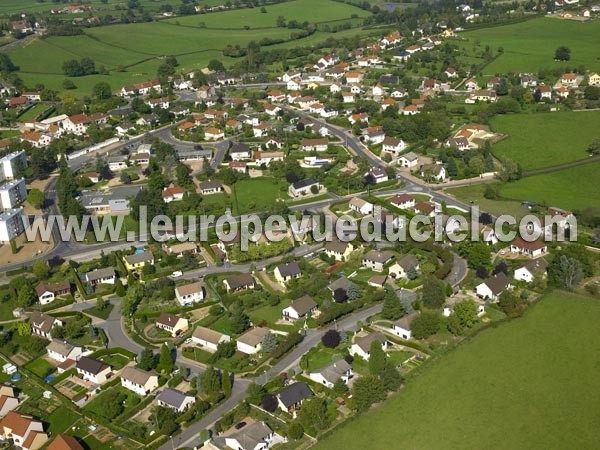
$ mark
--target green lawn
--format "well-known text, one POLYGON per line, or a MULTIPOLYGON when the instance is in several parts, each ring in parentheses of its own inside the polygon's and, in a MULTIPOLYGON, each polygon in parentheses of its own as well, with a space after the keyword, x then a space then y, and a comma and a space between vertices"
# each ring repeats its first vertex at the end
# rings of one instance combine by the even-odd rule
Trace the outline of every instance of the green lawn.
POLYGON ((590 208, 588 207, 600 208, 600 189, 598 189, 598 181, 600 177, 600 162, 596 162, 560 171, 523 178, 513 183, 506 184, 500 192, 503 197, 537 202, 572 210, 590 208))
POLYGON ((32 361, 25 365, 25 368, 29 370, 38 376, 43 379, 54 371, 54 367, 50 363, 44 359, 40 357, 32 361))
POLYGON ((584 159, 588 157, 587 148, 594 138, 598 138, 598 124, 600 124, 600 111, 591 112, 570 112, 527 114, 508 115, 494 117, 491 121, 492 130, 510 136, 493 146, 493 153, 499 157, 506 157, 521 164, 524 170, 528 170, 557 165, 573 161, 584 159))
POLYGON ((108 355, 105 355, 99 358, 102 361, 110 365, 113 370, 119 370, 124 367, 129 363, 129 359, 123 355, 117 354, 112 354, 108 355))
POLYGON ((47 430, 53 437, 68 430, 81 416, 73 410, 66 408, 62 407, 57 409, 51 414, 43 418, 43 420, 48 422, 51 424, 47 430))
POLYGON ((36 120, 39 116, 45 112, 51 107, 47 104, 39 103, 34 105, 18 117, 19 121, 24 122, 28 120, 36 120))
POLYGON ((523 207, 519 201, 505 200, 491 200, 484 197, 485 188, 487 184, 476 184, 458 188, 448 189, 447 192, 465 203, 473 203, 473 206, 478 206, 481 212, 487 212, 497 216, 504 214, 509 214, 519 219, 530 212, 523 207))
POLYGON ((407 448, 414 449, 469 449, 596 448, 600 437, 600 430, 597 426, 597 406, 600 401, 600 367, 588 349, 600 346, 600 336, 597 332, 597 318, 600 313, 600 301, 561 292, 554 292, 530 309, 524 317, 485 331, 425 369, 418 377, 410 380, 402 391, 379 407, 326 437, 315 449, 407 448))
POLYGON ((252 179, 243 180, 235 184, 231 198, 234 215, 246 214, 261 211, 270 210, 278 198, 285 199, 289 198, 287 193, 288 185, 287 181, 270 178, 256 178, 252 179))
POLYGON ((106 320, 109 316, 111 312, 114 307, 114 305, 108 302, 106 302, 106 304, 104 308, 100 310, 95 306, 92 307, 84 310, 83 312, 90 315, 106 320))
POLYGON ((600 70, 600 61, 598 57, 598 48, 600 44, 600 21, 592 21, 585 23, 548 18, 540 18, 512 25, 492 27, 459 34, 468 39, 468 43, 462 45, 468 49, 472 49, 477 40, 481 42, 480 51, 487 45, 491 45, 494 55, 500 46, 504 49, 504 53, 483 69, 483 74, 488 77, 500 73, 526 71, 538 74, 539 68, 574 67, 584 66, 588 69, 596 71, 600 70), (567 63, 554 61, 554 51, 560 46, 568 46, 571 50, 571 59, 567 63))

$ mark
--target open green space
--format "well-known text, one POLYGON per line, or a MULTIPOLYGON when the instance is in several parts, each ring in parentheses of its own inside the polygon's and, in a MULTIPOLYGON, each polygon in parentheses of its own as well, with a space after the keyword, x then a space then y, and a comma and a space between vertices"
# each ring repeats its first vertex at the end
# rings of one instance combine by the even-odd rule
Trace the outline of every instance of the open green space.
POLYGON ((598 189, 598 181, 600 177, 600 162, 596 162, 559 171, 523 178, 515 182, 506 184, 501 190, 502 197, 519 200, 525 200, 560 207, 571 210, 580 210, 592 207, 600 209, 600 189, 598 189))
POLYGON ((29 370, 39 377, 43 379, 54 371, 54 367, 46 360, 41 357, 32 361, 25 365, 25 368, 29 370))
POLYGON ((90 315, 97 317, 101 319, 106 320, 109 316, 111 312, 114 307, 114 305, 107 301, 106 300, 104 308, 100 309, 96 306, 86 309, 83 312, 90 315))
POLYGON ((409 382, 401 392, 380 406, 337 430, 316 445, 316 449, 402 448, 431 449, 483 448, 487 449, 564 448, 595 448, 600 437, 600 430, 594 425, 597 421, 596 406, 600 400, 600 367, 587 349, 600 346, 600 336, 596 331, 597 318, 600 313, 600 302, 590 298, 557 291, 544 298, 521 318, 483 332, 431 365, 409 382))
POLYGON ((488 183, 485 184, 478 184, 457 188, 448 189, 447 192, 465 203, 471 203, 475 206, 478 206, 481 211, 487 212, 497 216, 504 214, 509 214, 519 219, 530 212, 523 206, 519 201, 488 199, 484 197, 485 190, 488 183))
POLYGON ((260 211, 270 210, 278 199, 287 200, 289 197, 287 193, 288 183, 284 180, 280 180, 272 178, 254 178, 240 181, 234 185, 234 189, 231 198, 234 215, 237 215, 260 211))
POLYGON ((499 157, 506 157, 520 164, 524 170, 529 170, 557 165, 583 159, 588 157, 587 148, 594 138, 598 138, 598 124, 600 124, 600 111, 590 111, 586 112, 567 112, 507 115, 494 117, 491 121, 492 130, 510 136, 493 146, 493 153, 499 157))
POLYGON ((550 69, 560 67, 575 67, 584 66, 590 70, 600 71, 600 62, 597 51, 600 44, 600 21, 592 21, 584 23, 550 18, 540 18, 511 25, 486 28, 460 34, 469 41, 462 45, 466 48, 471 48, 479 41, 481 46, 490 45, 494 54, 501 46, 505 52, 483 69, 483 75, 490 76, 500 73, 517 72, 521 71, 537 73, 540 68, 550 69), (554 51, 560 46, 568 46, 571 50, 571 60, 567 62, 560 62, 554 61, 554 51))

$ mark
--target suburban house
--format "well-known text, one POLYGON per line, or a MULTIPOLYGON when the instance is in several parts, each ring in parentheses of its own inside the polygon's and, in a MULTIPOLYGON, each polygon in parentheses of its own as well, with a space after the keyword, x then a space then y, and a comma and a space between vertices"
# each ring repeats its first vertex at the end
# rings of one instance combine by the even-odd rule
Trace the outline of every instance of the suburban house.
POLYGON ((17 408, 19 404, 19 400, 14 391, 12 387, 7 386, 3 386, 0 389, 0 417, 4 417, 9 411, 12 411, 17 408))
POLYGON ((212 180, 208 180, 200 183, 199 186, 200 193, 204 195, 208 195, 223 192, 223 187, 220 182, 212 180))
POLYGON ((128 163, 129 159, 127 155, 118 155, 107 158, 108 168, 113 172, 114 172, 126 169, 128 167, 128 163))
POLYGON ((318 191, 320 188, 320 184, 316 180, 309 178, 306 179, 293 183, 289 186, 288 193, 291 197, 295 197, 304 196, 312 193, 313 185, 318 191))
POLYGON ((354 211, 355 211, 363 215, 369 215, 373 213, 374 208, 373 204, 365 200, 358 197, 353 197, 349 203, 349 208, 354 211))
POLYGON ((120 376, 121 380, 121 385, 126 388, 142 396, 145 396, 159 387, 158 376, 149 372, 130 366, 128 366, 123 369, 120 376))
POLYGON ((45 305, 51 303, 57 297, 71 293, 71 285, 69 281, 63 281, 54 283, 40 282, 35 288, 38 299, 41 305, 45 305))
POLYGON ((363 256, 362 263, 363 266, 371 269, 377 272, 383 272, 384 266, 390 262, 394 256, 394 252, 386 251, 371 250, 363 256))
POLYGON ((301 270, 297 262, 293 261, 291 262, 279 265, 275 268, 274 273, 275 278, 282 286, 289 281, 296 278, 301 278, 302 274, 301 270))
POLYGON ((363 359, 368 361, 370 357, 370 350, 372 342, 378 340, 381 344, 383 349, 386 349, 388 346, 388 342, 386 338, 383 333, 379 332, 373 332, 367 335, 356 339, 349 349, 349 353, 354 356, 359 356, 363 359))
POLYGON ((364 174, 364 175, 367 180, 367 182, 372 182, 376 184, 377 184, 388 181, 389 179, 388 175, 385 169, 377 167, 370 170, 368 173, 364 174))
POLYGON ((252 153, 249 145, 245 143, 235 143, 231 148, 229 152, 230 156, 233 161, 239 161, 251 159, 252 153))
POLYGON ((283 320, 297 320, 306 317, 311 317, 317 311, 318 307, 316 303, 310 295, 305 295, 295 300, 287 307, 282 310, 283 320))
POLYGON ((264 338, 271 331, 267 328, 261 327, 253 327, 237 338, 236 342, 237 350, 243 353, 251 355, 258 353, 262 348, 262 342, 264 338))
POLYGON ((414 209, 415 213, 430 217, 431 217, 435 216, 436 212, 435 205, 430 202, 421 201, 417 203, 416 202, 414 209))
POLYGON ((175 186, 172 184, 169 186, 164 188, 161 195, 164 202, 166 203, 170 203, 174 201, 179 201, 183 199, 185 193, 185 189, 183 187, 175 186))
POLYGON ((541 241, 525 241, 523 238, 519 237, 510 245, 510 252, 520 254, 534 258, 538 257, 547 253, 547 244, 541 241))
POLYGON ((324 247, 324 251, 328 256, 333 257, 338 261, 346 261, 355 248, 350 242, 332 241, 326 243, 324 247))
POLYGON ((176 287, 175 290, 175 295, 178 302, 183 306, 189 306, 194 303, 198 303, 204 301, 204 289, 201 281, 191 283, 176 287))
POLYGON ((225 446, 234 450, 267 450, 274 442, 276 435, 264 422, 255 422, 242 428, 238 431, 225 437, 225 446))
POLYGON ((63 326, 63 322, 55 317, 42 313, 38 311, 33 311, 30 316, 30 320, 29 321, 32 328, 32 333, 36 335, 47 339, 51 339, 51 331, 54 327, 59 326, 63 326))
POLYGON ((340 359, 329 364, 314 372, 309 373, 309 378, 314 381, 331 389, 338 380, 341 379, 346 383, 353 377, 352 367, 344 359, 340 359))
POLYGON ((185 253, 196 254, 198 253, 198 246, 193 242, 181 242, 183 243, 176 244, 169 246, 164 245, 163 247, 166 252, 171 255, 175 255, 179 258, 184 256, 185 253))
POLYGON ((160 392, 156 398, 157 402, 160 406, 170 408, 179 413, 182 413, 195 403, 195 397, 184 393, 176 389, 170 388, 166 388, 160 392))
POLYGON ((218 345, 224 342, 231 342, 231 337, 227 335, 221 333, 208 328, 199 326, 194 331, 192 335, 192 342, 210 351, 217 351, 218 345))
POLYGON ((479 297, 484 299, 497 300, 499 296, 505 289, 509 289, 512 287, 509 280, 507 276, 504 272, 499 272, 499 273, 489 278, 485 281, 476 287, 476 292, 479 297))
POLYGON ((155 322, 156 327, 163 330, 168 331, 173 338, 179 334, 188 330, 189 326, 188 320, 171 313, 162 312, 155 322))
POLYGON ((204 134, 206 140, 218 140, 222 139, 226 136, 225 135, 224 131, 214 127, 210 127, 205 130, 204 134))
POLYGON ((392 206, 402 209, 407 209, 415 207, 415 198, 408 194, 398 194, 393 197, 389 198, 388 201, 392 206))
POLYGON ((111 373, 111 367, 107 364, 101 361, 84 356, 83 356, 77 361, 76 368, 78 376, 87 381, 97 384, 102 384, 106 382, 111 373))
POLYGON ((148 251, 143 251, 143 252, 130 255, 126 256, 123 258, 125 266, 128 271, 138 270, 143 268, 146 264, 150 265, 154 265, 154 257, 152 253, 148 251))
POLYGON ((398 159, 398 164, 400 167, 407 168, 411 169, 409 168, 417 167, 419 163, 419 159, 418 155, 413 152, 409 152, 400 156, 398 159))
POLYGON ((116 278, 115 270, 111 267, 107 267, 109 268, 96 269, 92 271, 85 274, 83 278, 88 283, 93 286, 100 284, 115 284, 116 278))
POLYGON ((64 362, 69 359, 75 361, 77 361, 82 356, 84 351, 83 347, 69 343, 70 342, 62 341, 57 339, 53 339, 47 347, 47 353, 49 357, 60 363, 64 362))
MULTIPOLYGON (((456 304, 448 303, 444 305, 442 314, 444 315, 442 316, 449 317, 453 312, 454 314, 454 308, 456 304)), ((477 313, 477 317, 482 317, 485 313, 485 305, 477 302, 476 306, 477 310, 476 315, 477 313)))
POLYGON ((337 290, 342 289, 347 295, 349 290, 353 289, 357 289, 356 285, 352 281, 346 277, 339 277, 331 283, 327 287, 330 292, 334 295, 337 290))
POLYGON ((296 415, 296 411, 300 409, 302 402, 306 399, 314 396, 314 393, 306 383, 302 382, 296 382, 287 386, 277 393, 276 396, 279 408, 285 412, 289 412, 294 418, 296 415))
POLYGON ((418 312, 414 312, 404 316, 398 320, 393 323, 393 333, 405 340, 411 339, 412 334, 411 329, 411 325, 414 319, 418 316, 418 312))
POLYGON ((301 140, 301 151, 315 151, 319 152, 326 151, 328 147, 329 143, 328 138, 322 138, 308 139, 306 138, 301 140))
POLYGON ((397 279, 403 278, 407 278, 408 273, 411 268, 418 271, 420 266, 418 260, 414 256, 409 254, 394 263, 389 269, 389 275, 397 279))
POLYGON ((402 139, 391 137, 385 137, 382 144, 382 151, 389 153, 396 156, 407 147, 405 143, 402 139))
POLYGON ((545 277, 548 266, 547 261, 543 258, 536 258, 536 259, 528 261, 514 271, 514 279, 518 281, 523 281, 529 283, 533 281, 536 276, 541 276, 545 277))
POLYGON ((226 288, 227 292, 235 292, 246 289, 253 289, 256 284, 254 277, 250 274, 241 274, 226 278, 223 283, 226 288))
POLYGON ((47 450, 84 450, 84 447, 72 436, 64 434, 59 434, 52 442, 47 448, 47 450))
POLYGON ((13 411, 9 411, 0 422, 0 439, 5 440, 11 439, 16 447, 25 450, 36 450, 42 447, 48 440, 48 435, 44 432, 42 422, 34 419, 30 416, 26 416, 13 411))
POLYGON ((428 179, 434 180, 440 182, 444 182, 447 176, 446 174, 446 170, 443 165, 437 164, 426 164, 421 167, 420 173, 423 178, 428 179))

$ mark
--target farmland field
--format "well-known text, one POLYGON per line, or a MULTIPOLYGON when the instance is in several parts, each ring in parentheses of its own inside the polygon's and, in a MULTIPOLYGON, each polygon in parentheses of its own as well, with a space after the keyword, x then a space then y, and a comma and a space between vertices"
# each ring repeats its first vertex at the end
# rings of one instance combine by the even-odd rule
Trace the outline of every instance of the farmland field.
POLYGON ((561 292, 555 292, 548 295, 526 313, 524 317, 485 331, 426 368, 419 376, 409 381, 401 392, 380 406, 337 430, 314 447, 319 450, 373 448, 456 449, 596 448, 600 433, 597 423, 597 406, 600 401, 600 367, 587 349, 600 346, 600 336, 596 331, 597 318, 600 314, 600 301, 561 292))
POLYGON ((522 71, 537 73, 540 68, 573 67, 583 66, 591 70, 600 71, 600 63, 598 51, 600 44, 600 21, 592 21, 585 23, 549 18, 540 18, 511 25, 494 27, 463 33, 459 36, 469 39, 469 44, 480 41, 482 46, 489 44, 494 52, 500 47, 504 48, 504 53, 482 70, 486 77, 502 73, 522 71), (554 62, 554 51, 560 46, 568 46, 571 50, 571 59, 567 62, 554 62))
POLYGON ((600 209, 600 189, 598 189, 598 181, 600 177, 600 162, 596 162, 559 171, 523 178, 515 182, 506 184, 501 190, 501 197, 538 202, 573 210, 592 207, 600 209))
POLYGON ((594 138, 598 137, 597 127, 600 122, 600 110, 591 112, 571 112, 549 113, 509 115, 495 117, 490 121, 493 131, 506 134, 510 137, 492 146, 494 154, 499 157, 506 157, 521 164, 524 170, 535 169, 557 165, 587 158, 588 154, 586 150, 594 138))

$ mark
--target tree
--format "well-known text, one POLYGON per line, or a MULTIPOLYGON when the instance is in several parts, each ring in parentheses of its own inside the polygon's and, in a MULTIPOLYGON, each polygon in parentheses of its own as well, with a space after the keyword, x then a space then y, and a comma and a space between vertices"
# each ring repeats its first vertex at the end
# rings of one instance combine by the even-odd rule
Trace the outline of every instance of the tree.
POLYGON ((27 336, 31 336, 32 332, 32 328, 29 322, 28 322, 21 321, 17 323, 17 331, 20 337, 21 336, 25 337, 27 336))
POLYGON ((379 402, 385 400, 386 396, 386 390, 382 380, 378 377, 370 376, 359 377, 354 383, 352 394, 357 408, 359 412, 365 411, 369 409, 373 403, 379 402))
POLYGON ((207 68, 212 71, 215 72, 221 72, 225 71, 225 68, 223 64, 218 60, 216 59, 212 59, 208 64, 207 68))
POLYGON ((490 265, 491 257, 491 251, 489 246, 482 242, 472 242, 465 240, 459 245, 458 250, 460 255, 467 259, 468 265, 471 269, 476 269, 479 267, 486 267, 490 265))
POLYGON ((386 361, 386 363, 380 374, 380 378, 382 382, 385 389, 392 392, 397 391, 400 387, 402 383, 402 376, 398 370, 390 363, 386 361))
POLYGON ((153 369, 157 366, 157 361, 154 354, 152 350, 147 348, 141 351, 139 357, 139 361, 137 367, 143 370, 148 371, 153 369))
POLYGON ((443 286, 441 281, 436 278, 430 276, 425 278, 423 282, 422 293, 422 297, 424 305, 429 308, 434 309, 438 308, 442 306, 445 300, 445 294, 443 286))
POLYGON ((549 268, 552 279, 561 287, 571 290, 580 282, 583 277, 583 270, 581 262, 575 258, 565 255, 561 255, 557 258, 555 258, 549 268))
POLYGON ((361 295, 359 290, 356 285, 352 284, 350 284, 346 292, 349 300, 356 300, 361 297, 359 296, 361 295))
POLYGON ((321 340, 323 344, 326 348, 335 348, 339 345, 340 341, 340 335, 338 331, 334 329, 330 329, 322 336, 321 340))
POLYGON ((561 46, 556 49, 554 59, 558 60, 559 61, 569 61, 571 56, 571 51, 568 47, 564 46, 561 46))
POLYGON ((44 206, 45 202, 45 197, 44 193, 40 190, 36 188, 34 188, 29 191, 29 193, 27 197, 28 202, 36 209, 40 209, 44 206))
POLYGON ((17 302, 18 306, 27 307, 35 303, 37 299, 37 295, 32 285, 26 285, 21 288, 18 294, 17 302))
POLYGON ((158 367, 160 371, 167 374, 173 372, 173 360, 170 348, 165 344, 161 348, 158 367))
MULTIPOLYGON (((600 154, 600 138, 595 138, 590 144, 588 147, 588 151, 591 155, 595 156, 600 154)), ((28 194, 31 195, 31 194, 32 193, 28 194)))
POLYGON ((246 393, 246 397, 249 403, 256 405, 261 404, 264 396, 265 396, 266 392, 265 388, 261 385, 253 382, 248 387, 246 393))
POLYGON ((342 288, 338 288, 333 292, 333 297, 336 303, 345 303, 348 299, 347 291, 342 288))
POLYGON ((231 396, 232 386, 232 378, 230 374, 227 370, 223 370, 221 377, 221 387, 226 398, 228 398, 231 396))
POLYGON ((327 414, 327 403, 324 398, 316 397, 307 399, 303 402, 302 407, 298 415, 298 419, 304 428, 309 428, 319 430, 326 429, 329 425, 329 418, 327 414))
POLYGON ((427 312, 423 312, 412 321, 411 327, 412 335, 417 339, 424 339, 438 332, 440 324, 440 318, 438 312, 427 312))
POLYGON ((278 340, 276 336, 272 333, 268 332, 264 337, 262 341, 262 347, 263 351, 267 353, 271 353, 276 348, 278 344, 278 340))
POLYGON ((523 300, 518 296, 511 290, 506 290, 500 294, 498 304, 504 313, 511 317, 518 317, 522 314, 526 307, 523 300))
POLYGON ((106 304, 102 296, 100 295, 98 295, 96 302, 96 309, 97 311, 101 311, 105 309, 107 305, 106 304))
POLYGON ((386 363, 387 359, 385 353, 382 348, 381 342, 376 339, 371 342, 370 348, 369 365, 369 371, 371 375, 379 375, 382 371, 386 363))
POLYGON ((241 334, 249 328, 250 324, 250 319, 240 308, 236 308, 231 316, 231 331, 236 334, 241 334))
POLYGON ((213 396, 217 395, 220 391, 221 387, 221 382, 218 371, 211 366, 206 369, 200 376, 200 385, 203 392, 209 396, 213 396))
POLYGON ((298 440, 302 438, 304 434, 304 431, 301 424, 297 421, 293 421, 288 427, 287 434, 288 437, 293 440, 298 440))
POLYGON ((381 314, 381 318, 394 321, 402 317, 405 313, 403 308, 398 298, 394 292, 386 294, 381 314))
POLYGON ((101 411, 102 411, 101 415, 107 419, 111 420, 118 416, 123 412, 124 408, 124 403, 127 399, 127 395, 119 391, 115 390, 108 390, 103 397, 102 407, 101 411))
POLYGON ((122 297, 126 295, 126 292, 124 287, 120 279, 118 277, 115 283, 115 295, 119 296, 117 297, 122 297))
POLYGON ((278 401, 276 397, 276 396, 267 393, 263 397, 263 399, 261 403, 261 407, 267 411, 272 413, 276 411, 278 406, 278 401))
POLYGON ((468 328, 472 327, 476 321, 477 317, 477 306, 473 300, 466 300, 455 304, 454 309, 454 314, 459 320, 462 326, 468 328))
POLYGON ((40 259, 33 263, 32 268, 34 275, 40 280, 44 280, 48 278, 50 273, 48 264, 46 260, 40 259))
POLYGON ((94 85, 92 91, 92 95, 96 98, 100 100, 108 99, 112 96, 112 92, 111 87, 107 82, 99 82, 94 85))
POLYGON ((335 394, 341 396, 345 394, 347 392, 348 388, 344 380, 340 377, 335 382, 332 389, 335 394))

